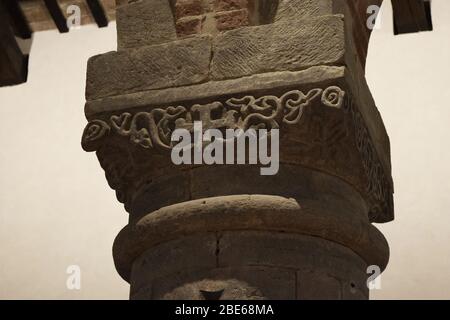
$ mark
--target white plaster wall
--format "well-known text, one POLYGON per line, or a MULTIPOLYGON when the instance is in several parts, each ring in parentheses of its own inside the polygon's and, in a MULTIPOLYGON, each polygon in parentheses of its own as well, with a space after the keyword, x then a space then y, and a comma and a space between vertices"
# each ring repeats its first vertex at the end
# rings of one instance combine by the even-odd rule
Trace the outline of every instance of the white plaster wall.
MULTIPOLYGON (((56 31, 36 33, 33 45, 28 83, 0 90, 0 298, 7 299, 23 298, 48 299, 128 299, 128 286, 117 274, 113 265, 111 248, 114 237, 127 221, 127 215, 115 198, 114 192, 108 188, 103 173, 93 153, 84 153, 80 146, 80 137, 86 122, 83 113, 86 62, 90 56, 115 49, 115 24, 105 29, 85 27, 60 36, 56 31), (66 268, 70 265, 80 265, 82 274, 81 291, 66 289, 66 268)), ((395 185, 396 221, 380 226, 391 245, 391 262, 382 277, 382 289, 371 293, 374 299, 450 298, 450 153, 447 147, 450 136, 450 91, 447 84, 450 71, 450 2, 445 0, 433 0, 434 32, 394 37, 392 31, 392 15, 389 1, 385 1, 381 30, 375 31, 371 44, 367 70, 368 80, 391 138, 393 170, 395 185)))
POLYGON ((449 85, 450 63, 450 0, 432 0, 435 31, 430 32, 392 37, 392 25, 390 1, 385 1, 385 10, 382 22, 382 29, 375 32, 371 42, 367 71, 367 77, 391 140, 391 148, 395 194, 396 220, 392 223, 379 226, 391 245, 391 260, 386 271, 382 276, 382 290, 372 292, 372 298, 431 299, 450 298, 450 151, 448 147, 450 139, 450 92, 449 85))

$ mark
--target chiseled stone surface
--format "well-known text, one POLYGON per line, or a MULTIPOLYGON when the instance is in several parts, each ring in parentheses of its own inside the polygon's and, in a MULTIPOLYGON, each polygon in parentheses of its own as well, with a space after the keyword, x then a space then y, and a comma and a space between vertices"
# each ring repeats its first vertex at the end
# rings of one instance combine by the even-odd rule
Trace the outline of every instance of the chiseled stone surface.
POLYGON ((275 22, 280 21, 291 21, 295 19, 301 19, 313 16, 317 16, 331 14, 333 13, 333 0, 280 0, 279 3, 277 12, 275 16, 275 22))
POLYGON ((343 297, 343 290, 348 290, 348 298, 357 297, 357 292, 368 295, 366 283, 368 277, 366 273, 367 263, 350 249, 336 243, 316 237, 285 233, 272 233, 256 231, 244 231, 240 232, 224 232, 218 241, 219 253, 218 263, 220 267, 242 265, 261 265, 293 269, 297 270, 298 299, 339 299, 343 297), (265 248, 260 250, 254 248, 265 248))
POLYGON ((344 78, 347 71, 345 67, 329 66, 316 66, 300 71, 287 71, 273 72, 253 75, 245 77, 220 81, 212 81, 190 86, 168 88, 164 89, 139 92, 87 101, 85 107, 85 114, 88 120, 94 119, 96 115, 107 112, 111 113, 142 108, 146 106, 160 106, 164 105, 177 104, 181 101, 187 100, 189 101, 202 100, 215 97, 237 95, 246 92, 257 92, 286 87, 301 86, 315 84, 319 86, 323 84, 330 83, 337 84, 344 78))
POLYGON ((260 73, 287 70, 294 71, 317 65, 342 65, 344 61, 345 48, 344 43, 344 23, 341 15, 319 17, 306 20, 298 20, 274 24, 242 28, 219 34, 214 40, 213 49, 214 53, 211 66, 211 76, 215 80, 234 78, 260 73))
POLYGON ((196 300, 240 300, 291 300, 295 299, 296 282, 295 281, 295 272, 291 270, 273 268, 261 266, 255 266, 251 267, 227 268, 216 268, 208 270, 200 270, 197 272, 182 272, 157 279, 151 284, 151 290, 144 289, 144 293, 138 291, 132 299, 181 300, 191 299, 196 300), (150 291, 151 297, 145 295, 150 291))
MULTIPOLYGON (((345 67, 331 67, 321 66, 297 72, 276 72, 223 81, 212 81, 197 85, 145 92, 96 100, 87 103, 86 108, 89 119, 105 120, 108 125, 112 125, 111 118, 103 118, 106 112, 114 112, 114 117, 129 114, 131 120, 137 112, 148 112, 155 108, 178 107, 190 112, 191 107, 201 101, 201 107, 206 109, 211 102, 218 102, 228 110, 226 99, 248 95, 257 98, 275 96, 279 97, 294 89, 306 93, 312 89, 329 93, 315 99, 305 107, 302 118, 298 124, 288 125, 278 120, 281 129, 280 154, 281 163, 310 167, 340 177, 359 190, 368 200, 370 208, 369 214, 371 221, 384 222, 391 220, 393 216, 391 201, 392 197, 392 183, 390 179, 389 146, 386 131, 362 75, 356 77, 345 67), (339 107, 324 107, 321 98, 334 97, 339 107), (95 118, 91 112, 100 113, 95 118)), ((205 187, 191 189, 183 182, 190 180, 193 184, 200 175, 196 174, 191 178, 183 176, 174 179, 179 181, 176 187, 166 187, 161 176, 174 177, 180 168, 174 166, 165 172, 152 170, 156 163, 169 168, 171 163, 168 157, 157 160, 153 158, 154 153, 153 148, 141 153, 145 158, 132 155, 136 160, 130 162, 124 158, 124 164, 132 168, 126 175, 117 176, 110 166, 106 166, 114 177, 119 177, 115 189, 126 196, 125 202, 131 210, 139 215, 158 208, 160 204, 169 204, 169 201, 186 201, 189 195, 193 198, 229 194, 223 191, 238 193, 280 194, 280 187, 297 181, 291 179, 292 175, 282 179, 283 169, 277 176, 263 178, 249 168, 240 173, 240 168, 233 166, 215 168, 207 167, 194 169, 196 172, 207 171, 201 183, 195 183, 205 187), (139 185, 147 179, 146 188, 151 191, 149 196, 136 195, 128 186, 139 185), (222 188, 209 180, 222 173, 226 181, 235 181, 222 188), (135 205, 127 201, 131 197, 135 199, 135 205), (248 181, 258 181, 254 186, 248 181), (134 164, 139 164, 139 168, 133 168, 134 164), (237 170, 239 174, 233 174, 237 170)), ((116 137, 123 140, 123 145, 131 147, 130 132, 122 134, 113 128, 106 137, 97 139, 99 146, 105 143, 111 138, 116 137)), ((154 138, 158 138, 159 133, 147 127, 147 133, 154 138)), ((165 123, 161 123, 164 132, 170 132, 174 129, 165 123)), ((182 114, 177 118, 186 118, 186 114, 182 114)), ((100 159, 106 158, 99 154, 100 159)))
POLYGON ((320 299, 367 299, 368 293, 365 270, 367 264, 353 252, 347 248, 321 238, 287 233, 248 231, 206 233, 183 237, 155 246, 147 250, 134 262, 131 277, 131 291, 130 295, 132 299, 196 299, 200 300, 217 299, 299 299, 303 300, 320 299))
POLYGON ((325 273, 318 272, 314 271, 298 271, 297 274, 297 284, 298 300, 338 300, 342 299, 342 286, 341 282, 337 279, 325 273))
POLYGON ((364 25, 367 4, 380 4, 382 0, 254 0, 124 0, 118 7, 118 50, 91 58, 88 64, 85 112, 89 122, 83 134, 82 145, 86 151, 95 151, 109 183, 130 215, 128 224, 116 237, 113 248, 114 261, 118 272, 131 286, 130 299, 368 299, 366 266, 375 264, 383 271, 389 259, 389 247, 384 237, 370 222, 386 222, 393 219, 392 186, 388 137, 364 77, 364 65, 370 33, 364 25), (252 126, 269 129, 280 128, 280 166, 277 176, 260 176, 260 166, 175 166, 169 157, 173 145, 169 137, 176 128, 193 126, 193 120, 203 120, 204 129, 247 129, 252 126))
POLYGON ((117 34, 118 50, 122 50, 128 48, 135 48, 148 45, 152 45, 177 40, 174 18, 170 4, 170 0, 138 0, 122 6, 117 7, 116 11, 117 27, 117 34))
MULTIPOLYGON (((257 195, 235 195, 195 200, 165 207, 148 214, 137 221, 133 221, 120 232, 115 241, 113 248, 113 253, 117 271, 125 279, 129 281, 133 262, 145 251, 164 242, 170 241, 186 235, 210 232, 218 232, 248 230, 271 232, 283 232, 301 235, 308 235, 328 240, 348 248, 357 254, 369 265, 378 265, 383 271, 388 261, 389 253, 388 245, 382 234, 365 219, 360 218, 358 212, 336 212, 318 199, 314 201, 301 201, 281 197, 257 195)), ((326 260, 319 263, 326 266, 326 260)))
POLYGON ((211 38, 207 36, 200 36, 159 45, 142 47, 134 50, 111 52, 95 56, 89 59, 87 71, 86 98, 88 100, 146 90, 167 88, 198 83, 207 80, 209 75, 209 65, 211 54, 211 38))
POLYGON ((326 240, 318 237, 280 232, 248 231, 222 232, 218 244, 220 253, 218 264, 223 267, 241 265, 252 265, 259 264, 277 267, 295 268, 305 270, 319 270, 323 272, 327 271, 336 278, 344 279, 355 278, 351 280, 359 281, 360 272, 364 272, 367 267, 367 263, 353 251, 348 248, 337 243, 326 240), (264 250, 254 250, 254 248, 259 246, 264 247, 264 250))
POLYGON ((211 269, 216 267, 216 260, 217 236, 213 233, 204 234, 181 237, 175 240, 167 242, 150 249, 139 257, 133 264, 131 280, 131 294, 138 291, 156 279, 172 275, 181 271, 189 273, 194 272, 199 269, 211 269))

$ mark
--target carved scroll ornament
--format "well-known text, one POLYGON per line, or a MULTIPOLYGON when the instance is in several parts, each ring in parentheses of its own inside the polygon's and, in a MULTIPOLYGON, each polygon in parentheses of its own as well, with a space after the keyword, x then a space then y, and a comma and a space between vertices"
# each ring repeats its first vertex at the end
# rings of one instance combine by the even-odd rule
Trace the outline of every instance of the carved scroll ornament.
POLYGON ((332 86, 325 89, 315 88, 305 94, 299 90, 291 90, 280 97, 268 95, 257 98, 249 95, 241 98, 231 98, 223 102, 214 102, 202 105, 196 104, 189 108, 183 106, 160 108, 154 108, 148 112, 138 112, 133 115, 127 112, 111 116, 108 121, 98 120, 93 120, 89 122, 84 131, 82 141, 83 148, 87 151, 93 151, 97 150, 102 139, 113 132, 121 136, 129 137, 131 142, 144 148, 157 148, 167 150, 172 149, 171 136, 173 130, 181 128, 192 130, 194 121, 202 121, 204 129, 278 129, 283 124, 291 125, 299 123, 306 107, 310 106, 314 100, 320 96, 321 103, 325 106, 335 108, 341 108, 346 93, 338 87, 332 86))

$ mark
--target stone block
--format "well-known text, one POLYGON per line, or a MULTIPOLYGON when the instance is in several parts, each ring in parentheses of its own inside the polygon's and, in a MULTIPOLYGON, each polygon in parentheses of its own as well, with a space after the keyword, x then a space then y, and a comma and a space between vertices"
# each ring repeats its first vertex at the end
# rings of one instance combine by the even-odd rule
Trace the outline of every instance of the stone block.
POLYGON ((199 271, 198 273, 181 272, 168 277, 158 279, 153 282, 152 287, 152 299, 185 300, 185 299, 202 300, 263 300, 267 299, 274 300, 291 300, 295 299, 295 271, 264 267, 244 267, 242 268, 218 268, 210 270, 199 271))
POLYGON ((212 233, 182 237, 159 245, 149 249, 145 252, 133 263, 131 277, 131 290, 132 294, 149 285, 154 279, 167 277, 180 272, 194 272, 206 268, 211 269, 216 267, 216 235, 212 233))
POLYGON ((145 179, 145 183, 139 188, 139 191, 133 198, 132 204, 130 208, 130 221, 136 221, 146 214, 153 211, 174 203, 182 202, 190 200, 190 196, 189 173, 174 169, 172 166, 170 169, 162 171, 159 176, 153 177, 149 179, 145 179))
POLYGON ((333 0, 323 0, 319 1, 315 0, 280 0, 279 3, 277 12, 275 16, 275 21, 290 21, 292 22, 296 20, 315 16, 328 15, 333 13, 333 0))
POLYGON ((173 105, 178 104, 182 101, 206 100, 222 96, 232 97, 247 92, 265 92, 271 90, 281 90, 282 88, 299 87, 310 85, 320 86, 331 84, 340 84, 342 80, 347 72, 345 67, 321 66, 317 66, 304 70, 292 72, 288 71, 259 74, 249 77, 232 79, 224 81, 215 81, 198 84, 191 86, 187 86, 140 92, 117 96, 113 96, 99 100, 87 101, 85 109, 85 114, 88 119, 93 119, 100 114, 107 112, 117 112, 132 111, 133 108, 142 108, 153 105, 159 106, 164 105, 173 105))
POLYGON ((338 300, 342 299, 342 293, 341 282, 337 279, 333 277, 323 273, 311 271, 309 272, 297 272, 297 298, 300 300, 338 300))
POLYGON ((174 19, 170 5, 169 0, 145 0, 141 1, 133 2, 117 7, 116 11, 117 27, 117 36, 118 50, 122 50, 128 48, 134 48, 149 45, 153 45, 176 40, 177 38, 174 19))
POLYGON ((367 264, 356 254, 352 250, 334 242, 316 237, 296 234, 254 231, 243 231, 241 232, 224 232, 219 239, 218 254, 219 266, 224 267, 238 266, 261 265, 298 270, 304 272, 314 271, 329 275, 344 282, 358 283, 360 288, 365 282, 367 277, 364 273, 367 264))
POLYGON ((226 31, 250 25, 249 24, 249 14, 247 9, 243 9, 239 10, 229 11, 223 12, 215 13, 216 25, 218 31, 226 31))
POLYGON ((209 36, 199 36, 164 44, 144 47, 134 50, 111 52, 90 58, 88 62, 87 74, 86 97, 89 100, 128 93, 137 92, 146 90, 167 88, 199 83, 207 80, 209 73, 209 65, 211 53, 211 40, 209 36))
POLYGON ((368 300, 369 298, 369 289, 367 285, 367 280, 369 276, 370 275, 366 275, 364 279, 364 281, 356 281, 353 279, 348 280, 350 281, 343 281, 342 284, 342 299, 347 300, 368 300))
MULTIPOLYGON (((214 232, 250 230, 257 230, 265 232, 283 232, 291 234, 305 234, 329 240, 334 243, 339 243, 350 249, 362 258, 368 264, 378 265, 382 271, 387 264, 389 251, 386 241, 379 231, 367 221, 363 221, 352 214, 337 214, 318 201, 314 204, 303 203, 299 204, 295 199, 288 199, 280 197, 257 195, 237 195, 196 200, 172 205, 150 213, 125 227, 116 238, 113 247, 113 252, 116 268, 120 275, 128 281, 130 279, 131 265, 146 250, 167 241, 171 241, 189 234, 200 234, 208 232, 214 232)), ((245 251, 241 249, 241 258, 245 251)), ((219 264, 221 255, 219 251, 219 264)))
POLYGON ((218 80, 241 77, 266 72, 287 70, 292 71, 304 69, 317 65, 342 65, 344 61, 345 46, 344 41, 344 25, 342 16, 336 15, 334 16, 326 16, 313 19, 242 28, 222 33, 215 38, 213 46, 214 54, 211 67, 212 79, 218 80))

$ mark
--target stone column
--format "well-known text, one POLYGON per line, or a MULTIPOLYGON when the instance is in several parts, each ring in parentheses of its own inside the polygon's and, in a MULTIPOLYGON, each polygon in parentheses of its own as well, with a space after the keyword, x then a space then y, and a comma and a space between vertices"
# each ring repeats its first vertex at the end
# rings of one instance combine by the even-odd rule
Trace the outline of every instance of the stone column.
POLYGON ((367 268, 371 264, 385 269, 389 256, 389 248, 383 236, 372 224, 393 220, 393 210, 389 139, 364 77, 364 66, 370 32, 365 25, 367 6, 382 1, 296 0, 273 1, 217 0, 143 0, 139 1, 120 1, 117 11, 118 51, 92 57, 88 64, 85 114, 89 122, 83 134, 82 144, 85 151, 95 151, 108 181, 129 214, 129 223, 118 235, 112 248, 117 272, 131 285, 130 298, 135 299, 368 299, 367 268), (278 175, 266 176, 260 175, 260 165, 175 165, 171 160, 171 135, 176 128, 192 128, 195 120, 202 121, 203 129, 280 129, 280 165, 278 175))

